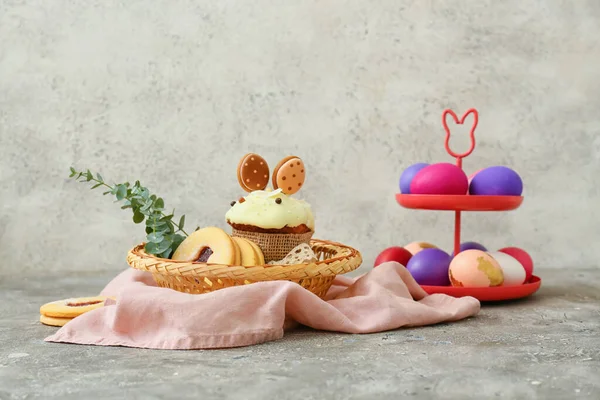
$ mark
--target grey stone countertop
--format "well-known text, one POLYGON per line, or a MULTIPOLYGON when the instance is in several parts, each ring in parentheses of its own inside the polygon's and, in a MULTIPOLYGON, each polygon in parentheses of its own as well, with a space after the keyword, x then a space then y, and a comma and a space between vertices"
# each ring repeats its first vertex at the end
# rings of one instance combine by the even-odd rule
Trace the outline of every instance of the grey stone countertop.
POLYGON ((42 340, 56 329, 39 324, 39 306, 46 302, 71 296, 75 293, 96 293, 113 277, 105 273, 92 273, 66 277, 55 275, 12 278, 0 275, 0 344, 0 399, 58 398, 65 399, 169 398, 192 399, 395 399, 405 397, 447 399, 475 399, 496 398, 519 399, 600 399, 600 270, 549 269, 538 272, 544 281, 541 290, 530 298, 501 304, 484 305, 478 316, 458 323, 364 335, 325 333, 305 329, 286 334, 282 340, 245 348, 198 351, 172 351, 46 343, 42 340))

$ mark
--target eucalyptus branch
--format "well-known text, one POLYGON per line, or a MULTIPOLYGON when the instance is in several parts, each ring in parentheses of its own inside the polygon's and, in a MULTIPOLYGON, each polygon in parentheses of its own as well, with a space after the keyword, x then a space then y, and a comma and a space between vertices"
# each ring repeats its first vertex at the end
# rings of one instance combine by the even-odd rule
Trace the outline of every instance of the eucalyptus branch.
POLYGON ((122 209, 131 209, 133 213, 133 222, 139 224, 146 220, 147 242, 145 248, 146 252, 168 259, 188 234, 184 229, 185 215, 181 216, 178 223, 173 222, 174 211, 170 214, 165 214, 164 200, 151 193, 137 181, 132 185, 128 182, 111 185, 107 184, 98 172, 95 176, 89 169, 83 172, 70 167, 70 177, 80 182, 91 182, 95 184, 90 189, 104 187, 108 189, 103 195, 113 194, 116 198, 117 202, 124 201, 122 209))

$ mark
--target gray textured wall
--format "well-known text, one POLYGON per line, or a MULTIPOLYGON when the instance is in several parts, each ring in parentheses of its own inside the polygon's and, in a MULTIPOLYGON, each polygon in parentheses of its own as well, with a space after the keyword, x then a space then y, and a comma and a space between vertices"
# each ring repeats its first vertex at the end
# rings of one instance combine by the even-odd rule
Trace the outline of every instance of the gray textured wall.
POLYGON ((440 114, 448 106, 461 112, 473 106, 481 110, 477 149, 464 163, 468 171, 495 164, 507 164, 523 174, 526 200, 520 209, 506 214, 474 214, 464 217, 464 238, 479 240, 493 249, 512 244, 530 250, 539 268, 596 266, 600 257, 597 173, 600 169, 600 1, 576 1, 280 1, 5 1, 0 1, 0 272, 55 269, 83 271, 125 268, 126 250, 144 238, 143 227, 132 225, 130 215, 105 197, 67 179, 69 165, 101 172, 107 180, 141 180, 195 224, 225 226, 223 216, 231 200, 242 194, 236 181, 236 162, 247 151, 256 151, 274 164, 285 155, 296 154, 306 161, 309 174, 302 194, 317 212, 317 237, 345 242, 362 250, 369 268, 378 250, 389 245, 424 239, 450 249, 453 217, 450 213, 410 212, 395 204, 398 177, 405 166, 418 161, 451 161, 444 151, 440 114))

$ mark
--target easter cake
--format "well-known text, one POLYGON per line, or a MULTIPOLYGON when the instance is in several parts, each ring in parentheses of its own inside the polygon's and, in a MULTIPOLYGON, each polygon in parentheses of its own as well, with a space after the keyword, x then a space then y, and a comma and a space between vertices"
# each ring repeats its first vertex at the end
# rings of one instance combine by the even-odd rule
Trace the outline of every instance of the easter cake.
POLYGON ((285 194, 279 189, 271 191, 265 190, 254 191, 236 201, 227 212, 225 216, 227 222, 232 228, 232 235, 250 240, 255 243, 262 249, 266 262, 282 259, 295 247, 302 243, 309 243, 314 233, 314 218, 309 204, 302 200, 297 199, 285 194))
POLYGON ((301 188, 304 182, 306 174, 304 164, 301 159, 295 156, 289 156, 280 161, 274 170, 272 179, 273 189, 267 188, 269 172, 267 162, 257 154, 249 153, 242 158, 238 166, 238 180, 241 186, 248 194, 231 203, 231 207, 225 215, 226 221, 231 227, 233 236, 248 239, 255 243, 261 248, 266 262, 283 259, 292 249, 303 243, 308 244, 313 236, 315 228, 314 216, 311 207, 306 201, 293 197, 301 188))

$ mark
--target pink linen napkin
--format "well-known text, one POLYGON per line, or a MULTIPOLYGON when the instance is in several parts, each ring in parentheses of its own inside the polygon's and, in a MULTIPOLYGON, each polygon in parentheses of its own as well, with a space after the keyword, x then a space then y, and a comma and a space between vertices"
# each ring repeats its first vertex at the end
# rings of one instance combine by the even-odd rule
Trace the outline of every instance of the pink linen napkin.
POLYGON ((202 349, 246 346, 283 338, 284 330, 299 324, 321 330, 351 333, 369 333, 455 321, 476 315, 480 309, 480 301, 471 297, 455 298, 441 294, 427 295, 402 265, 394 262, 388 262, 357 278, 338 276, 324 301, 295 283, 284 281, 272 281, 228 288, 201 295, 188 294, 157 286, 149 273, 128 269, 119 275, 104 288, 100 295, 115 296, 117 301, 109 300, 106 306, 86 313, 72 320, 45 340, 51 342, 163 349, 202 349))

